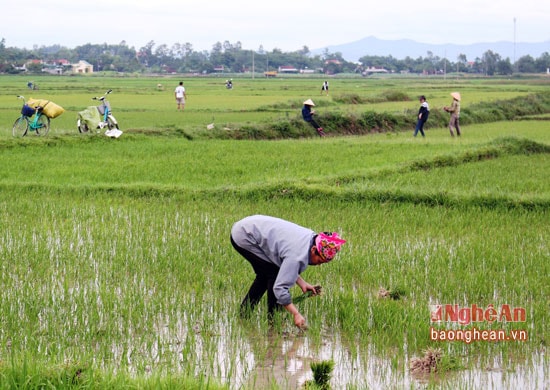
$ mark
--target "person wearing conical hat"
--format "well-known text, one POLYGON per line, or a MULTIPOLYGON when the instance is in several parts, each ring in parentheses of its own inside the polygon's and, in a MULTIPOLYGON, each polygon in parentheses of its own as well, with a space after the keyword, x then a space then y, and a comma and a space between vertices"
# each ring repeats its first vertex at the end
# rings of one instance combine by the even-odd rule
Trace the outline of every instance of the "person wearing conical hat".
POLYGON ((241 304, 240 311, 242 317, 246 317, 257 305, 267 291, 268 314, 271 321, 276 310, 284 307, 293 317, 295 325, 300 328, 306 328, 306 321, 292 301, 290 290, 296 283, 304 293, 309 292, 313 295, 318 295, 320 289, 308 283, 299 275, 310 265, 315 266, 331 262, 346 241, 334 232, 316 232, 310 229, 279 218, 263 215, 252 215, 237 222, 232 226, 230 239, 234 249, 250 263, 255 273, 255 278, 241 304))
POLYGON ((314 113, 315 115, 315 111, 311 108, 315 106, 314 102, 310 99, 307 99, 307 100, 303 102, 302 115, 303 119, 314 127, 317 132, 319 136, 323 137, 325 134, 322 127, 321 128, 313 118, 314 113))
POLYGON ((457 136, 460 136, 461 134, 459 122, 460 110, 460 106, 461 96, 459 92, 452 92, 451 95, 453 99, 452 103, 450 107, 444 107, 443 109, 450 114, 449 128, 451 136, 454 136, 453 127, 456 131, 457 136))

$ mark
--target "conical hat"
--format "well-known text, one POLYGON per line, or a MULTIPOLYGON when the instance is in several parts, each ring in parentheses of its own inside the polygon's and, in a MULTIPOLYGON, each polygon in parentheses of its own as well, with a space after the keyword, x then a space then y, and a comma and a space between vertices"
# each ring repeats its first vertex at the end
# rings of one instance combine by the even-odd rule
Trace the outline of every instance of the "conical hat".
POLYGON ((315 106, 314 102, 310 99, 308 99, 302 103, 305 105, 314 106, 315 106))
POLYGON ((459 92, 452 92, 451 95, 453 98, 459 101, 461 100, 461 96, 459 92))

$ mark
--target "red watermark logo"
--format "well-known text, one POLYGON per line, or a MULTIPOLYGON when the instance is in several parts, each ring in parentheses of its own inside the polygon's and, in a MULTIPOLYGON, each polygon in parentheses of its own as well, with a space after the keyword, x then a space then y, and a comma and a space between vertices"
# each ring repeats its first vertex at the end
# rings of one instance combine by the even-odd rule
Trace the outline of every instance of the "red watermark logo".
POLYGON ((434 305, 430 305, 430 322, 435 323, 445 322, 456 323, 463 325, 468 325, 474 322, 486 322, 491 323, 496 322, 526 322, 526 309, 522 307, 512 307, 508 304, 504 304, 499 306, 495 306, 491 304, 486 307, 481 307, 474 304, 470 306, 462 307, 456 304, 438 304, 434 305))

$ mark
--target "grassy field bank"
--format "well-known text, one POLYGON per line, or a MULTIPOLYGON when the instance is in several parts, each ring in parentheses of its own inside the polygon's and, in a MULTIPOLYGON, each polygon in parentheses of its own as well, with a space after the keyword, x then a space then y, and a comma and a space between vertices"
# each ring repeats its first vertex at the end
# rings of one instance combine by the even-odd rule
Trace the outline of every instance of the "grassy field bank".
MULTIPOLYGON (((240 91, 226 91, 213 80, 188 81, 189 88, 204 92, 204 113, 193 106, 194 93, 189 97, 189 110, 177 124, 170 91, 154 91, 158 79, 89 79, 89 92, 76 80, 74 90, 62 91, 60 80, 46 78, 39 86, 60 86, 55 102, 77 111, 75 101, 110 83, 119 87, 120 113, 129 122, 140 115, 148 123, 129 125, 121 139, 76 134, 70 121, 61 121, 71 110, 51 122, 60 124, 47 138, 12 139, 8 125, 0 125, 0 256, 3 260, 0 284, 0 388, 20 387, 164 388, 298 388, 310 377, 309 363, 331 359, 335 362, 332 388, 444 387, 449 388, 545 386, 549 332, 548 295, 550 225, 548 215, 550 195, 549 121, 536 119, 464 126, 461 139, 452 139, 445 128, 430 128, 425 139, 416 139, 408 132, 358 136, 269 141, 188 139, 180 134, 201 123, 200 117, 226 111, 241 123, 256 123, 255 115, 286 115, 258 110, 255 114, 226 107, 225 92, 237 92, 257 107, 301 98, 309 87, 318 92, 317 81, 288 80, 286 90, 280 87, 285 80, 255 80, 264 87, 240 91), (284 314, 274 330, 267 326, 264 307, 249 321, 238 320, 237 307, 253 276, 249 266, 229 245, 229 230, 236 220, 254 213, 276 215, 318 230, 338 230, 349 241, 336 262, 304 272, 305 280, 323 285, 325 296, 300 303, 310 327, 306 333, 297 332, 284 314), (430 305, 439 304, 525 307, 526 322, 485 321, 467 325, 430 323, 430 305), (473 343, 430 341, 430 327, 441 329, 468 329, 526 331, 529 340, 473 343), (419 379, 408 371, 409 362, 430 347, 440 348, 456 370, 419 379), (399 300, 379 298, 379 287, 402 292, 399 300), (153 101, 155 114, 140 108, 153 101), (157 126, 153 133, 129 130, 157 126), (136 96, 132 109, 125 98, 136 96)), ((532 84, 461 82, 484 103, 507 93, 511 99, 540 89, 532 84)), ((365 83, 363 96, 394 88, 415 97, 417 81, 359 79, 341 83, 365 83)), ((0 94, 2 124, 12 111, 4 105, 21 80, 8 79, 7 92, 0 94)), ((433 105, 446 104, 450 79, 433 88, 433 105)), ((326 109, 348 110, 346 105, 327 100, 326 109)), ((393 109, 384 102, 380 112, 393 109)))
MULTIPOLYGON (((546 94, 550 81, 546 78, 524 80, 482 79, 464 80, 414 77, 409 79, 371 78, 334 79, 331 83, 331 96, 318 95, 322 79, 300 78, 256 79, 245 78, 235 79, 235 88, 227 91, 224 86, 225 78, 221 75, 217 78, 186 77, 66 77, 46 76, 34 78, 41 90, 31 91, 26 89, 27 79, 19 76, 0 76, 0 134, 9 135, 14 121, 19 114, 21 103, 16 96, 50 99, 64 107, 67 112, 52 121, 51 135, 77 134, 76 122, 77 113, 94 103, 91 99, 109 89, 114 91, 109 97, 113 109, 123 131, 153 135, 177 135, 193 138, 300 138, 317 136, 301 119, 300 111, 303 100, 311 97, 316 102, 320 120, 329 134, 359 134, 371 131, 390 131, 414 128, 414 120, 418 107, 418 96, 424 93, 428 98, 432 114, 426 128, 444 127, 448 117, 441 108, 451 102, 450 92, 458 90, 463 94, 462 119, 465 124, 503 120, 525 115, 536 106, 541 105, 547 114, 550 110, 550 103, 546 94), (188 95, 185 114, 176 111, 173 90, 180 80, 184 80, 188 95), (540 94, 536 103, 522 100, 533 94, 540 94), (518 99, 509 105, 499 106, 512 99, 518 99), (208 124, 214 124, 214 130, 206 130, 208 124), (162 91, 157 88, 159 82, 163 87, 162 91), (492 103, 494 107, 482 105, 492 103)), ((540 109, 529 114, 541 114, 540 109)))

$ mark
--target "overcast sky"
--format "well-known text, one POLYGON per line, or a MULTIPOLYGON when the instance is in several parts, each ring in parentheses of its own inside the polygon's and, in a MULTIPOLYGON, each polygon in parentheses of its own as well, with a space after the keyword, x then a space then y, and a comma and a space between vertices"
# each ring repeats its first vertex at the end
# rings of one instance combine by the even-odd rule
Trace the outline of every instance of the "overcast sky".
POLYGON ((419 42, 437 44, 467 44, 479 42, 513 41, 520 42, 550 42, 550 0, 463 0, 459 1, 437 0, 380 0, 376 1, 352 0, 274 0, 270 1, 230 0, 54 0, 39 1, 0 0, 1 9, 0 38, 4 38, 6 46, 32 49, 34 45, 47 46, 58 44, 71 48, 88 43, 97 44, 117 44, 123 41, 137 49, 152 41, 157 45, 164 44, 171 46, 175 43, 191 43, 196 51, 210 50, 216 42, 241 42, 242 48, 257 50, 260 46, 269 51, 276 48, 286 51, 294 51, 306 46, 311 50, 352 42, 370 36, 382 39, 411 39, 419 42))

